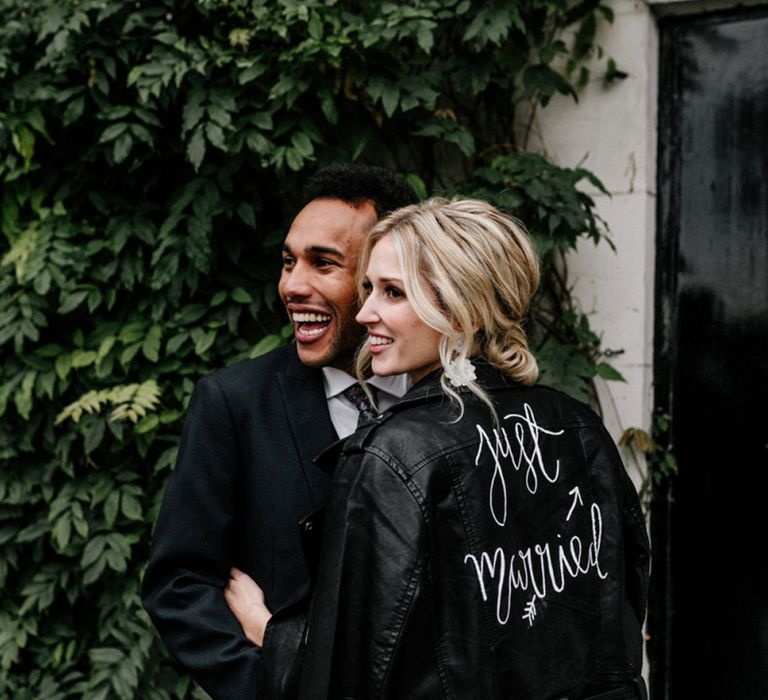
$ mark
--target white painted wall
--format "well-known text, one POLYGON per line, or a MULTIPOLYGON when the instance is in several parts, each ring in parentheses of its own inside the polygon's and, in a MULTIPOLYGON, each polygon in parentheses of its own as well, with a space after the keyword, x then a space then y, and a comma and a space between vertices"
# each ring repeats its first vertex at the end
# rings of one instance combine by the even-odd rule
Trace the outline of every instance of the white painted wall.
MULTIPOLYGON (((574 297, 583 311, 589 314, 591 327, 602 336, 603 349, 624 350, 610 360, 626 379, 626 383, 607 382, 597 386, 606 426, 616 440, 628 426, 650 430, 653 396, 654 264, 655 260, 657 88, 658 80, 658 36, 655 18, 646 2, 627 0, 607 0, 615 13, 614 23, 601 25, 596 40, 629 77, 605 87, 602 81, 603 68, 594 66, 591 79, 577 102, 560 96, 538 114, 538 143, 557 164, 571 168, 581 164, 596 174, 611 195, 607 196, 595 190, 586 190, 596 202, 598 213, 606 222, 616 251, 606 244, 583 243, 568 259, 569 278, 574 287, 574 297)), ((623 458, 638 490, 645 476, 645 464, 635 460, 636 455, 626 450, 623 458)), ((644 659, 644 676, 648 679, 648 660, 644 659)))
POLYGON ((599 215, 607 222, 616 251, 605 244, 584 243, 568 260, 570 280, 581 309, 589 315, 591 326, 602 336, 604 349, 625 351, 610 360, 628 381, 606 383, 609 396, 601 396, 605 423, 616 439, 627 426, 649 429, 652 409, 654 296, 656 123, 658 55, 656 22, 646 2, 626 0, 608 0, 616 15, 613 23, 599 26, 597 41, 629 77, 608 86, 603 84, 604 61, 593 68, 591 81, 581 94, 579 102, 558 95, 538 116, 537 131, 538 144, 556 164, 568 167, 583 165, 598 176, 612 196, 588 190, 596 202, 599 215))

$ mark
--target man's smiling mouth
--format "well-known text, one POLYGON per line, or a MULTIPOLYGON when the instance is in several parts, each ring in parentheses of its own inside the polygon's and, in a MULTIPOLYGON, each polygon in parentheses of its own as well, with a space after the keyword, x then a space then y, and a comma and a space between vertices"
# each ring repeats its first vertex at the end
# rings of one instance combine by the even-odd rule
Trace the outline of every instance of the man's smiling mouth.
POLYGON ((293 312, 290 317, 295 325, 295 331, 297 339, 309 339, 321 335, 326 331, 331 320, 331 315, 312 312, 293 312))

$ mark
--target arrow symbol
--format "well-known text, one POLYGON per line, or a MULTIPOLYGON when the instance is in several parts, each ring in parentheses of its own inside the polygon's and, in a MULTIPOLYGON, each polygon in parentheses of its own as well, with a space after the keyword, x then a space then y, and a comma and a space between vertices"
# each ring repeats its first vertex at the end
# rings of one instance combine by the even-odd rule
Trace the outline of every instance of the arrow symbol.
POLYGON ((569 495, 572 495, 574 498, 573 503, 570 509, 566 519, 568 521, 570 520, 572 513, 578 503, 583 505, 583 501, 581 496, 579 487, 577 486, 569 491, 569 495))

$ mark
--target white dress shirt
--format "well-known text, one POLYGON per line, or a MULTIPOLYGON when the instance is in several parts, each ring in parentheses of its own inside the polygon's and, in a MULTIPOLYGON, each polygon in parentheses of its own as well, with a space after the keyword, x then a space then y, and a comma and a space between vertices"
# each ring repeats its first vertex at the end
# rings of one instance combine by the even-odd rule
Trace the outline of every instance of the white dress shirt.
MULTIPOLYGON (((324 386, 331 420, 334 427, 340 438, 346 437, 355 431, 359 415, 357 407, 342 395, 343 391, 357 382, 357 379, 343 371, 335 368, 323 367, 324 386)), ((377 400, 379 412, 383 412, 392 405, 407 392, 409 385, 407 375, 403 374, 383 377, 373 376, 368 379, 367 383, 377 388, 377 400)))

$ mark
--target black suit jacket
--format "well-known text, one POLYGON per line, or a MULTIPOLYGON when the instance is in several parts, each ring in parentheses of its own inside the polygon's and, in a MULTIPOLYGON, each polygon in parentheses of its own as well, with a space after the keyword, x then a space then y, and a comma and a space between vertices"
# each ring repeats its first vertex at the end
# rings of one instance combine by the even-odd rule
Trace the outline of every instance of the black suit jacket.
POLYGON ((324 395, 322 372, 302 365, 293 345, 214 373, 197 383, 186 417, 178 459, 162 505, 154 533, 150 560, 142 585, 142 600, 168 649, 214 699, 255 699, 261 651, 248 641, 222 596, 231 565, 251 575, 264 589, 268 607, 276 612, 303 594, 308 578, 299 531, 299 519, 326 502, 330 477, 312 462, 312 458, 336 439, 324 395))

